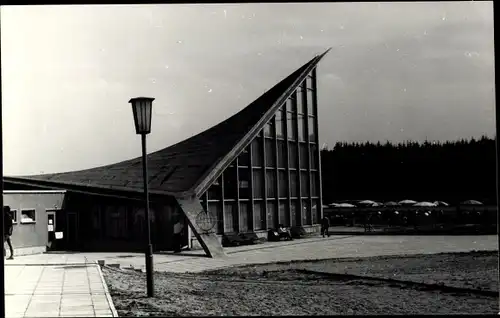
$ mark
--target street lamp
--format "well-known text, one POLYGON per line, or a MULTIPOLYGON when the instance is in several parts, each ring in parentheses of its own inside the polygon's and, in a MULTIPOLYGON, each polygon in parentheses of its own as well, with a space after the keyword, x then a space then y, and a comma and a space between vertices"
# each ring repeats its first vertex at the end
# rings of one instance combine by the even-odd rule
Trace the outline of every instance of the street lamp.
POLYGON ((152 101, 153 103, 154 98, 142 97, 136 97, 138 98, 133 98, 129 101, 132 105, 136 133, 141 135, 142 143, 142 155, 143 171, 144 193, 146 224, 146 231, 147 241, 145 254, 146 260, 145 258, 147 281, 147 293, 148 297, 154 297, 153 263, 153 253, 151 241, 150 226, 149 200, 148 187, 147 159, 146 148, 146 135, 150 133, 151 129, 152 101))

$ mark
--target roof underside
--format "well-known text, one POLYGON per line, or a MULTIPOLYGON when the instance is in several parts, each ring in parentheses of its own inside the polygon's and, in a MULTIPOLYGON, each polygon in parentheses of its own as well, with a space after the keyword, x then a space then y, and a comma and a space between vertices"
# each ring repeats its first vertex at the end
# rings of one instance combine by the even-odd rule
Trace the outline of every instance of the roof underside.
MULTIPOLYGON (((155 152, 148 155, 149 188, 152 193, 160 193, 174 195, 190 191, 204 176, 232 150, 235 146, 259 121, 283 95, 297 84, 297 80, 304 76, 304 72, 316 65, 319 60, 317 56, 311 60, 265 93, 241 111, 215 126, 197 135, 171 146, 155 152)), ((143 191, 141 156, 133 159, 113 164, 85 170, 70 172, 18 177, 5 177, 4 181, 19 182, 33 184, 51 184, 55 187, 68 188, 72 186, 90 188, 113 189, 119 191, 143 191)))

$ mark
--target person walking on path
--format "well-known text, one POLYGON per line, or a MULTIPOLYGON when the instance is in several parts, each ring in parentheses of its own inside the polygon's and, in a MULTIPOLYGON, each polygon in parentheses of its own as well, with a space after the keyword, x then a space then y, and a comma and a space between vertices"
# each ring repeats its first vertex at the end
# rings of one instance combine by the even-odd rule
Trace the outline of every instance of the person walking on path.
POLYGON ((13 218, 11 212, 11 210, 9 206, 4 206, 3 210, 4 210, 4 222, 3 243, 3 247, 4 257, 6 256, 5 243, 6 241, 8 245, 10 252, 10 256, 11 257, 7 258, 11 260, 14 259, 14 253, 10 237, 12 236, 13 230, 13 218))
POLYGON ((321 223, 321 234, 324 238, 326 234, 328 236, 330 236, 329 232, 330 222, 328 217, 324 216, 321 223))
POLYGON ((174 225, 174 252, 177 253, 181 252, 181 245, 182 233, 184 226, 182 222, 180 217, 178 217, 175 224, 174 225))

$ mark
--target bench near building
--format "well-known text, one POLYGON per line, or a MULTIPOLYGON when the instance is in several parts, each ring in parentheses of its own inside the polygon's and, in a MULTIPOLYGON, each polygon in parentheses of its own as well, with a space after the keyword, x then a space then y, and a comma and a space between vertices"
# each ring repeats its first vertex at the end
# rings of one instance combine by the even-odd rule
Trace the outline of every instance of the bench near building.
MULTIPOLYGON (((210 257, 225 256, 221 243, 223 234, 242 233, 266 237, 268 229, 277 227, 279 223, 308 232, 318 232, 322 213, 320 150, 318 144, 318 112, 316 67, 326 53, 315 57, 269 90, 241 111, 215 126, 188 139, 148 155, 150 200, 152 224, 152 243, 156 251, 172 250, 173 221, 177 215, 183 216, 185 221, 184 245, 203 248, 210 257)), ((63 235, 50 248, 83 251, 126 251, 143 250, 145 231, 141 157, 118 163, 81 171, 30 176, 3 177, 5 190, 37 191, 34 198, 41 201, 49 200, 42 197, 51 193, 38 190, 62 190, 62 205, 45 207, 35 211, 37 220, 44 220, 44 225, 32 229, 42 232, 37 239, 48 242, 48 215, 55 213, 54 231, 63 235)), ((12 209, 23 209, 13 203, 12 209)))

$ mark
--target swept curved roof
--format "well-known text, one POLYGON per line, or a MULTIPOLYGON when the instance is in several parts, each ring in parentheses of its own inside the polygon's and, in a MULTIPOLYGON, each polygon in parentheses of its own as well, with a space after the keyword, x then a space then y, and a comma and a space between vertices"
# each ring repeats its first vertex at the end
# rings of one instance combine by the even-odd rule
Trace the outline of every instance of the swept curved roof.
MULTIPOLYGON (((256 135, 259 131, 317 64, 328 51, 315 57, 262 95, 256 100, 236 114, 215 126, 192 137, 164 149, 148 154, 149 189, 151 194, 162 194, 178 196, 197 195, 207 181, 216 177, 239 153, 256 135)), ((16 183, 68 189, 77 188, 109 190, 131 192, 143 192, 141 157, 113 164, 79 171, 17 177, 4 177, 4 181, 16 183)))

